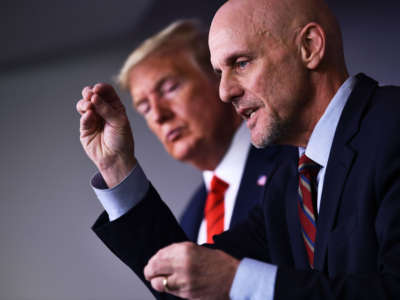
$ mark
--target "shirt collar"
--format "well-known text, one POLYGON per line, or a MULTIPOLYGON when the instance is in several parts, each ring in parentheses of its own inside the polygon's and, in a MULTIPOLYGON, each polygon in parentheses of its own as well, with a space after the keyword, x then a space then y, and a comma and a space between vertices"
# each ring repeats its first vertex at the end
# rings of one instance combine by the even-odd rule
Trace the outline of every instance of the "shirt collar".
MULTIPOLYGON (((315 127, 305 150, 306 155, 315 162, 324 168, 327 164, 332 144, 338 123, 344 107, 353 89, 356 82, 356 77, 349 77, 341 86, 331 101, 315 127)), ((300 148, 299 150, 300 154, 305 151, 300 148)))
POLYGON ((241 184, 240 183, 242 172, 238 172, 238 170, 242 170, 244 166, 248 152, 250 148, 250 135, 248 130, 244 122, 243 122, 235 133, 230 146, 223 158, 218 165, 214 171, 203 171, 203 177, 207 190, 209 190, 209 186, 212 178, 215 173, 218 177, 231 185, 241 184))

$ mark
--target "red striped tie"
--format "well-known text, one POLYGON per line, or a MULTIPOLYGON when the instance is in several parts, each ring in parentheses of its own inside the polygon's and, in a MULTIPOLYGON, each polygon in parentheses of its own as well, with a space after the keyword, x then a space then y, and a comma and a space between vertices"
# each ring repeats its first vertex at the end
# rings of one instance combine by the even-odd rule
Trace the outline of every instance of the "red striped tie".
POLYGON ((311 268, 314 268, 314 249, 316 237, 316 218, 315 205, 317 198, 316 177, 321 167, 304 154, 300 158, 298 167, 299 173, 299 186, 298 191, 299 195, 298 208, 302 234, 311 268))
POLYGON ((210 188, 206 201, 205 210, 204 212, 207 226, 207 243, 213 243, 212 237, 217 234, 219 234, 224 231, 224 195, 229 185, 229 184, 220 179, 214 175, 211 181, 210 188))

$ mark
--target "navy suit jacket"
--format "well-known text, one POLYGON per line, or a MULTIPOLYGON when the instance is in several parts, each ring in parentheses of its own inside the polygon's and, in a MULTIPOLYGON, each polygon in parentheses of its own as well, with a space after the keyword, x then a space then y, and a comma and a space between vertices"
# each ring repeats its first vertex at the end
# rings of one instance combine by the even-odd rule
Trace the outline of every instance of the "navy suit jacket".
MULTIPOLYGON (((265 185, 256 184, 261 175, 269 177, 276 164, 277 159, 281 156, 280 149, 283 147, 269 147, 262 149, 258 149, 251 145, 248 155, 246 159, 245 166, 236 198, 233 212, 230 224, 231 227, 245 220, 249 212, 256 204, 261 202, 262 197, 265 185)), ((181 218, 180 223, 188 238, 196 243, 200 226, 204 216, 204 210, 207 194, 207 192, 204 184, 201 184, 192 197, 181 218)))
MULTIPOLYGON (((262 204, 253 210, 245 222, 216 237, 214 246, 238 258, 249 257, 277 265, 278 269, 273 299, 400 299, 400 87, 379 87, 375 81, 361 74, 342 113, 334 138, 326 170, 318 219, 315 252, 315 269, 311 270, 307 263, 307 256, 301 236, 297 207, 297 190, 298 184, 297 161, 289 156, 270 176, 262 204)), ((151 186, 145 200, 116 222, 109 223, 105 215, 101 216, 94 226, 94 230, 107 246, 143 280, 143 269, 149 258, 159 249, 169 244, 188 239, 155 191, 151 186), (126 235, 126 227, 137 229, 126 235), (155 240, 154 235, 161 238, 155 240), (143 246, 138 250, 138 244, 143 246)), ((164 296, 152 290, 155 296, 164 296)))

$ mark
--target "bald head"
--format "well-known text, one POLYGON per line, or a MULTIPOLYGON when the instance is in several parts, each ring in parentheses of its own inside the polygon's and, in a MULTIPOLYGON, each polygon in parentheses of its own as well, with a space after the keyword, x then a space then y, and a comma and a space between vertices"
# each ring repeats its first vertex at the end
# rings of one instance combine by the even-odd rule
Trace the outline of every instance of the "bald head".
POLYGON ((246 31, 255 35, 263 36, 287 45, 291 45, 299 32, 306 24, 314 22, 320 25, 326 36, 326 48, 325 55, 336 67, 339 63, 344 65, 344 59, 341 32, 337 21, 324 0, 229 0, 218 11, 213 20, 210 31, 210 43, 214 39, 218 39, 217 33, 222 27, 226 30, 236 31, 240 28, 246 28, 246 31))
POLYGON ((219 9, 212 22, 209 37, 209 44, 213 68, 221 77, 219 90, 221 99, 226 102, 232 102, 238 113, 248 120, 247 125, 251 129, 253 145, 264 146, 271 143, 286 143, 305 146, 314 127, 337 90, 347 77, 342 46, 341 32, 335 17, 323 0, 229 0, 219 9))

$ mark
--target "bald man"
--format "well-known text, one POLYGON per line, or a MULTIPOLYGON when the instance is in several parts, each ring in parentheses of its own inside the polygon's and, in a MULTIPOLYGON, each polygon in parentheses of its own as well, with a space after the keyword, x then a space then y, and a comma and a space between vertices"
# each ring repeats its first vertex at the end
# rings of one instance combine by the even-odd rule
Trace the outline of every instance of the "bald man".
POLYGON ((145 191, 138 195, 137 205, 117 224, 111 224, 101 218, 93 227, 101 239, 144 280, 148 280, 155 295, 165 292, 182 298, 199 299, 335 299, 400 299, 400 141, 398 134, 400 127, 400 87, 379 87, 376 81, 362 74, 349 77, 344 60, 340 29, 334 16, 323 0, 230 0, 220 8, 213 20, 209 36, 212 66, 220 76, 220 96, 222 100, 233 104, 239 114, 246 119, 251 132, 252 143, 260 147, 272 144, 289 144, 299 148, 299 159, 295 164, 289 159, 276 170, 270 179, 262 205, 253 211, 246 222, 216 237, 215 244, 204 247, 189 243, 171 214, 142 174, 135 179, 145 191), (136 232, 124 236, 123 231, 126 227, 137 228, 136 232), (159 237, 156 241, 147 237, 155 235, 159 237))

